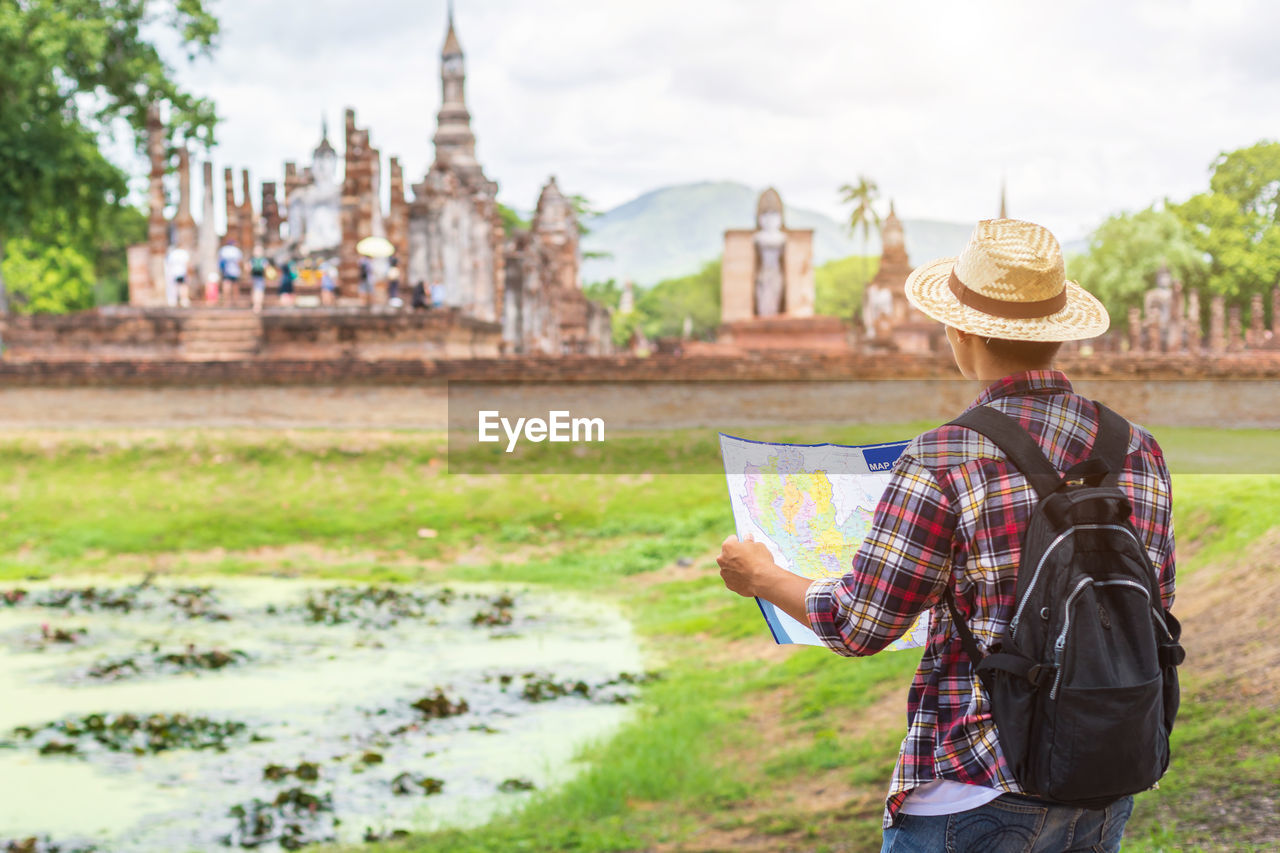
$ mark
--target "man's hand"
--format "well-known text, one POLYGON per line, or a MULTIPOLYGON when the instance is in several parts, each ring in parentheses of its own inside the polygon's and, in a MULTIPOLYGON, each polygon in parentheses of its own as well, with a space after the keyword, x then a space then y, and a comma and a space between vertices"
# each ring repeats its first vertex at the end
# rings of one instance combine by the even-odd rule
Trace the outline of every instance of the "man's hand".
POLYGON ((762 595, 762 590, 768 586, 767 581, 783 570, 775 564, 771 554, 765 544, 749 539, 741 541, 733 534, 723 541, 721 554, 716 558, 726 587, 742 596, 753 597, 762 595))
POLYGON ((777 565, 765 544, 749 539, 742 541, 732 534, 723 542, 721 552, 717 559, 723 581, 728 589, 744 597, 758 597, 770 602, 804 625, 810 625, 805 603, 806 594, 810 581, 777 565))

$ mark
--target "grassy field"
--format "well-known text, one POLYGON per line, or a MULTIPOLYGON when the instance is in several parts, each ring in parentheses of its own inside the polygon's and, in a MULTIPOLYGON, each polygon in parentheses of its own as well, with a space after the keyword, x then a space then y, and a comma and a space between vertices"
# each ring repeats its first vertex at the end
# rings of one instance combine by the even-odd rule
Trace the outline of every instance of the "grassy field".
MULTIPOLYGON (((714 470, 718 450, 706 432, 634 437, 631 453, 654 462, 625 474, 449 474, 443 436, 420 434, 193 432, 74 432, 0 436, 0 580, 80 572, 269 573, 395 581, 485 580, 540 585, 613 600, 629 613, 662 680, 647 688, 638 716, 615 737, 586 749, 591 768, 561 789, 540 793, 527 808, 476 829, 416 837, 385 848, 411 850, 878 850, 883 792, 904 730, 905 691, 918 657, 905 651, 852 661, 818 649, 773 646, 755 604, 724 591, 712 561, 719 542, 733 527, 721 474, 651 474, 645 470, 714 470)), ((1224 657, 1211 652, 1277 627, 1276 608, 1250 602, 1250 591, 1280 587, 1279 476, 1239 474, 1280 458, 1280 439, 1268 432, 1157 431, 1175 471, 1181 612, 1191 647, 1172 769, 1159 790, 1140 796, 1126 850, 1265 849, 1280 842, 1280 716, 1277 679, 1242 686, 1234 674, 1250 655, 1266 657, 1277 643, 1265 640, 1224 657), (1220 609, 1193 605, 1221 598, 1220 609)), ((752 438, 865 443, 914 435, 921 425, 755 431, 752 438)))

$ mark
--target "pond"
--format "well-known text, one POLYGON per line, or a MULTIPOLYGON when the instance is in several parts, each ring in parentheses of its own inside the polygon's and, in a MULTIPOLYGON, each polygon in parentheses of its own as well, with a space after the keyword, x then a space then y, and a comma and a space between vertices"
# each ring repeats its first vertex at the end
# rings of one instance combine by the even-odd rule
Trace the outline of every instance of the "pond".
POLYGON ((630 626, 612 607, 545 592, 473 585, 372 587, 280 579, 33 582, 0 590, 0 777, 0 843, 37 836, 39 849, 118 851, 292 849, 320 841, 358 842, 441 826, 475 824, 574 774, 576 750, 619 726, 647 680, 630 626))

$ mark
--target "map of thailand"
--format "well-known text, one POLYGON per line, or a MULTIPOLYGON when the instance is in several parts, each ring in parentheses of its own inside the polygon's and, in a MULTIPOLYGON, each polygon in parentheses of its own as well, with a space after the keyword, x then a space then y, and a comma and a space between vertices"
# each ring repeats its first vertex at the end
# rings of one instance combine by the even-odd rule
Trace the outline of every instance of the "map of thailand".
MULTIPOLYGON (((778 565, 807 578, 839 577, 845 573, 869 531, 876 506, 887 483, 893 465, 907 442, 866 446, 776 444, 750 441, 721 434, 721 448, 738 538, 750 537, 767 545, 778 565)), ((757 600, 776 642, 822 645, 812 631, 766 601, 757 600)), ((890 649, 920 647, 928 638, 928 617, 925 613, 890 649)))

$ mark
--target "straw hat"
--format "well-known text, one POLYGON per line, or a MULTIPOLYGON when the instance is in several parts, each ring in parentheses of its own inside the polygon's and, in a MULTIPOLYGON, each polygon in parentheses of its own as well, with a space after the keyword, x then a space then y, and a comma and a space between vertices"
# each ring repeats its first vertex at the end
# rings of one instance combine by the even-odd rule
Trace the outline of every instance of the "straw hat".
POLYGON ((1062 253, 1057 239, 1043 226, 1010 218, 980 221, 960 257, 940 259, 916 268, 907 279, 904 292, 909 302, 934 320, 976 335, 1023 341, 1064 341, 1091 338, 1106 332, 1110 322, 1105 306, 1076 283, 1066 280, 1062 253))

